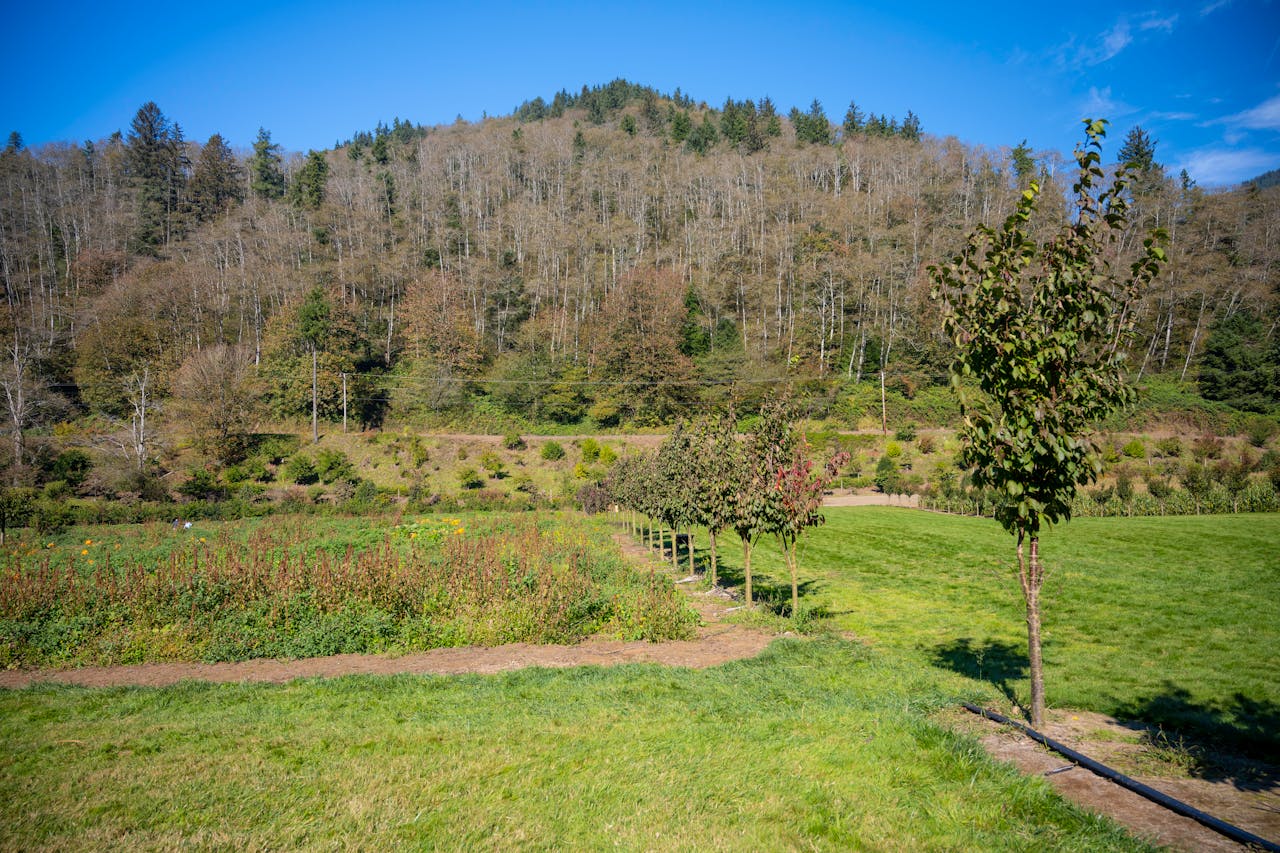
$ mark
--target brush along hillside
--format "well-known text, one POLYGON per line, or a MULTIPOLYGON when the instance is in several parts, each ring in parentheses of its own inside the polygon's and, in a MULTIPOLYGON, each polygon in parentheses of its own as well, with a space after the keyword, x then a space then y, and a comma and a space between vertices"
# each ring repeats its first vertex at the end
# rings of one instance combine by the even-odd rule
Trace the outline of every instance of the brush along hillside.
MULTIPOLYGON (((3 443, 5 483, 20 487, 75 482, 88 457, 97 474, 71 486, 75 491, 156 496, 173 492, 194 466, 221 467, 243 463, 266 425, 310 439, 347 429, 592 433, 668 426, 677 418, 731 403, 748 415, 789 384, 809 416, 841 428, 873 428, 896 406, 891 428, 954 424, 945 373, 953 352, 927 291, 926 262, 953 255, 976 224, 1004 217, 1033 179, 1051 211, 1070 195, 1059 153, 969 147, 902 107, 903 121, 857 109, 829 115, 818 102, 798 109, 742 95, 713 104, 620 80, 524 102, 509 115, 428 128, 398 121, 305 156, 282 151, 265 129, 247 156, 236 155, 218 134, 203 142, 184 140, 174 115, 149 102, 91 143, 0 150, 0 270, 8 296, 0 313, 9 441, 3 443)), ((1131 159, 1138 165, 1130 199, 1135 226, 1169 229, 1168 270, 1135 309, 1134 377, 1157 380, 1148 412, 1174 412, 1200 432, 1239 432, 1241 412, 1275 414, 1279 347, 1275 333, 1279 186, 1208 192, 1167 175, 1149 135, 1135 126, 1105 150, 1106 168, 1131 159)))

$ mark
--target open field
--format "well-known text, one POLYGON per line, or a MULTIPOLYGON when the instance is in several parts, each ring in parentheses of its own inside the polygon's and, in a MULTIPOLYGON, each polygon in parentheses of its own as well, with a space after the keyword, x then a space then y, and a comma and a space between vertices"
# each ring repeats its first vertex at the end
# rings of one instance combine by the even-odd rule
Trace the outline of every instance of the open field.
POLYGON ((273 686, 188 684, 162 689, 41 688, 0 694, 0 821, 6 828, 5 846, 32 849, 86 845, 98 849, 202 845, 240 848, 357 845, 365 847, 713 849, 1142 850, 1108 822, 1057 800, 1044 780, 1026 778, 988 759, 976 742, 930 720, 931 713, 961 697, 984 699, 990 689, 945 671, 921 667, 901 653, 834 641, 779 641, 759 658, 700 671, 637 665, 609 669, 527 670, 495 676, 348 678, 273 686))
MULTIPOLYGON (((1280 625, 1274 610, 1280 598, 1280 515, 1255 515, 1076 520, 1051 530, 1041 542, 1048 570, 1044 604, 1046 683, 1050 704, 1087 709, 1204 733, 1237 748, 1260 749, 1273 761, 1280 759, 1280 625)), ((831 623, 878 646, 905 650, 920 660, 990 681, 1016 700, 1027 695, 1024 610, 1016 579, 1014 541, 995 521, 882 507, 826 509, 827 524, 801 538, 802 606, 829 612, 831 623)), ((782 559, 773 543, 762 540, 753 562, 756 573, 770 576, 761 588, 782 606, 789 594, 782 559)), ((722 549, 721 571, 730 583, 740 580, 741 552, 735 541, 722 549)))

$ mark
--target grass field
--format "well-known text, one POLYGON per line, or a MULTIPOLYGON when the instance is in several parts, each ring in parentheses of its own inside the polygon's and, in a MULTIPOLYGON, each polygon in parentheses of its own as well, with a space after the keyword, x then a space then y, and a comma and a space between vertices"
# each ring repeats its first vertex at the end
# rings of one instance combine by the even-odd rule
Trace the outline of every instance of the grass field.
MULTIPOLYGON (((1078 519, 1049 531, 1041 543, 1047 570, 1044 599, 1044 650, 1049 704, 1083 708, 1206 734, 1235 748, 1262 749, 1271 760, 1280 761, 1280 567, 1280 514, 1159 518, 1078 519)), ((995 521, 883 507, 826 509, 827 525, 805 534, 801 542, 802 605, 831 612, 831 623, 876 645, 908 651, 919 659, 990 681, 1020 701, 1027 697, 1024 607, 1016 580, 1014 541, 995 521)), ((763 540, 752 563, 756 573, 770 575, 764 591, 782 604, 787 574, 774 544, 763 540)), ((721 569, 731 582, 740 579, 741 552, 734 541, 722 554, 721 569)))
POLYGON ((1048 784, 992 762, 976 743, 930 720, 931 713, 961 697, 984 699, 990 688, 939 669, 921 667, 903 654, 840 641, 778 641, 760 658, 701 671, 635 665, 611 669, 529 670, 496 676, 349 678, 274 686, 185 684, 174 688, 93 690, 47 687, 0 694, 0 846, 15 848, 360 847, 598 849, 1147 850, 1103 819, 1085 814, 1054 796, 1048 784))

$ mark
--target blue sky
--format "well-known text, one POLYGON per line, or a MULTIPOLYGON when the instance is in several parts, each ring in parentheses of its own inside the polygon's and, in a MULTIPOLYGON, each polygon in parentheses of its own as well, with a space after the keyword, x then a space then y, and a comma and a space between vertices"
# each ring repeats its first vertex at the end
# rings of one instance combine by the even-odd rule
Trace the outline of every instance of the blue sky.
POLYGON ((1202 0, 1198 3, 834 3, 505 3, 313 2, 188 4, 38 3, 1 0, 8 45, 1 54, 0 131, 18 130, 28 144, 96 139, 126 128, 140 104, 152 99, 196 141, 220 131, 236 147, 248 147, 260 125, 288 150, 323 148, 395 116, 427 125, 508 113, 523 100, 622 77, 668 92, 676 88, 709 103, 768 95, 784 110, 820 99, 836 123, 852 98, 867 111, 901 116, 912 109, 928 132, 998 149, 1026 139, 1033 148, 1068 153, 1080 137, 1080 118, 1093 116, 1111 119, 1110 157, 1129 128, 1139 123, 1157 140, 1157 158, 1174 174, 1183 167, 1204 186, 1236 182, 1280 166, 1280 0, 1202 0))

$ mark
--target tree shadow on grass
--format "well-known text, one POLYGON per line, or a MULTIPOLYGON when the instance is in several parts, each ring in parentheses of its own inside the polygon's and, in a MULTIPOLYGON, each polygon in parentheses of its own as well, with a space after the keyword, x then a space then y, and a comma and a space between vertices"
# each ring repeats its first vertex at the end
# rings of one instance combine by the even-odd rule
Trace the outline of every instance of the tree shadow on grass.
POLYGON ((1280 705, 1267 700, 1256 700, 1239 693, 1224 701, 1196 701, 1186 689, 1167 681, 1160 692, 1119 705, 1113 713, 1127 726, 1139 732, 1146 744, 1163 757, 1181 764, 1190 775, 1207 780, 1229 782, 1240 790, 1262 790, 1280 783, 1280 705))
POLYGON ((975 679, 993 684, 1025 716, 1029 715, 1029 710, 1018 698, 1013 688, 1014 683, 1026 679, 1029 671, 1029 662, 1024 649, 1009 643, 987 640, 981 642, 965 637, 935 647, 932 652, 932 662, 936 665, 975 679))
MULTIPOLYGON (((775 578, 771 575, 752 572, 753 603, 765 611, 784 618, 791 618, 791 587, 789 577, 775 578)), ((824 588, 822 583, 812 578, 798 581, 797 588, 802 614, 806 614, 808 619, 821 619, 838 615, 823 605, 814 605, 806 610, 804 598, 817 594, 824 588)), ((735 588, 745 595, 745 574, 741 567, 734 564, 717 561, 717 583, 724 588, 735 588)), ((709 567, 709 550, 702 564, 703 568, 709 567)))

